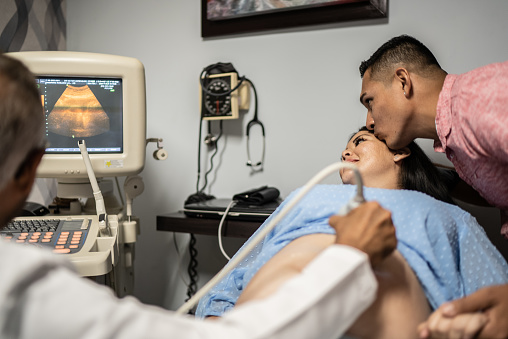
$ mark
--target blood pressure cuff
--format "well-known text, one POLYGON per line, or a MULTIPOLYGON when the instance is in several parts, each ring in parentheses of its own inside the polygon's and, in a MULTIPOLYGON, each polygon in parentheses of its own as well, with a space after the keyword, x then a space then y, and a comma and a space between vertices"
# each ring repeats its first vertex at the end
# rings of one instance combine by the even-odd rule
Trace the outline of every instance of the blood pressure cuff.
POLYGON ((237 205, 254 205, 259 206, 275 200, 279 197, 280 193, 278 189, 274 187, 263 186, 259 188, 240 193, 233 196, 233 200, 237 200, 237 205))

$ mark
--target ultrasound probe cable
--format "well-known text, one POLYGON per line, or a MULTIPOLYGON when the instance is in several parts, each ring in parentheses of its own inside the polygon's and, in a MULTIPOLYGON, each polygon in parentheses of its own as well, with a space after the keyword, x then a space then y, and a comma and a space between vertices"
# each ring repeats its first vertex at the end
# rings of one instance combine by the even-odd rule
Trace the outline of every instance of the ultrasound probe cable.
POLYGON ((345 214, 365 201, 363 194, 363 184, 361 176, 356 166, 350 163, 338 162, 328 166, 323 169, 307 182, 291 201, 289 201, 283 209, 249 242, 245 244, 242 251, 237 253, 219 273, 218 273, 199 290, 185 303, 175 312, 179 314, 185 314, 197 304, 202 297, 246 257, 286 215, 290 211, 294 208, 297 203, 317 184, 331 174, 343 168, 352 169, 354 172, 357 189, 356 194, 345 206, 341 208, 338 214, 345 214))
POLYGON ((86 145, 85 140, 78 140, 78 146, 82 155, 83 159, 89 179, 91 185, 96 206, 96 212, 98 217, 100 234, 103 236, 111 236, 111 230, 109 229, 108 218, 106 211, 104 200, 103 196, 97 182, 95 174, 89 157, 86 145))

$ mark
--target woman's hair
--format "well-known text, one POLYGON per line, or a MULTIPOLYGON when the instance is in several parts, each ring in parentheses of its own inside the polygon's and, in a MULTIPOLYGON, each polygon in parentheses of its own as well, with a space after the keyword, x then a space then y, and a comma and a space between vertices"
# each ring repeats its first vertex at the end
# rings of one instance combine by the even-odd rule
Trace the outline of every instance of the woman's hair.
MULTIPOLYGON (((437 199, 445 202, 454 204, 450 194, 449 189, 445 183, 443 176, 420 147, 413 141, 407 146, 411 153, 410 155, 402 160, 401 167, 401 171, 399 181, 400 188, 410 190, 414 190, 425 193, 437 199)), ((368 131, 369 133, 373 133, 373 131, 369 131, 364 125, 359 131, 368 131)))

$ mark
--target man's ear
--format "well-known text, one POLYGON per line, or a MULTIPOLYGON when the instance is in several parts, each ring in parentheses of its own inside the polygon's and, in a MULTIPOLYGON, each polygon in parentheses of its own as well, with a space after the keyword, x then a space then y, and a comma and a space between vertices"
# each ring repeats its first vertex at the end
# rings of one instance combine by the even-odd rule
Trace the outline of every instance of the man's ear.
POLYGON ((396 84, 400 89, 402 94, 407 98, 411 95, 412 85, 410 73, 404 68, 398 68, 395 72, 395 80, 396 84))
POLYGON ((36 173, 37 168, 44 154, 44 149, 38 149, 30 151, 25 160, 20 166, 15 176, 14 181, 17 186, 19 190, 24 191, 29 193, 32 187, 33 183, 35 179, 36 173))
POLYGON ((410 149, 408 147, 404 147, 404 148, 397 150, 393 151, 393 158, 395 163, 398 163, 409 156, 411 153, 410 149))

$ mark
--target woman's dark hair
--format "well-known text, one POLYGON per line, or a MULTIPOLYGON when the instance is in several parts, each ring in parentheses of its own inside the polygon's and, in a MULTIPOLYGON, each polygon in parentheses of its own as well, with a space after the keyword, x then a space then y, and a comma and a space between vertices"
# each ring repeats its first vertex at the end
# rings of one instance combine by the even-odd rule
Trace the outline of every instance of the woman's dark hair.
MULTIPOLYGON (((420 147, 413 141, 407 146, 411 153, 409 156, 402 160, 401 166, 400 185, 402 189, 414 190, 425 193, 437 199, 448 203, 455 204, 452 199, 448 187, 445 183, 443 175, 439 171, 420 147)), ((364 125, 359 131, 367 131, 373 134, 373 131, 369 131, 364 125)))

